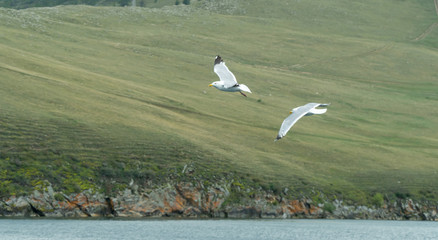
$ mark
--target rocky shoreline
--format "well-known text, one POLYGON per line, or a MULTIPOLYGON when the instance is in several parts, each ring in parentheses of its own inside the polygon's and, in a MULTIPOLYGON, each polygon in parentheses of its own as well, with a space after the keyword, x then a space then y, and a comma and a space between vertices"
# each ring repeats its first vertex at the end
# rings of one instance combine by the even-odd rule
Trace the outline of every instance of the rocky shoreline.
POLYGON ((309 198, 289 199, 266 192, 261 192, 239 203, 233 203, 229 201, 230 193, 226 185, 205 187, 201 184, 185 183, 179 183, 146 190, 139 190, 138 186, 132 186, 112 196, 106 196, 101 193, 96 193, 90 190, 68 195, 54 192, 50 186, 43 191, 34 191, 31 195, 18 197, 13 196, 6 199, 0 200, 0 217, 39 217, 62 218, 112 217, 127 218, 167 217, 178 218, 230 218, 241 219, 252 218, 275 219, 301 218, 320 219, 371 219, 394 220, 417 220, 438 221, 438 204, 424 203, 415 202, 410 199, 400 199, 391 203, 385 202, 381 208, 376 208, 364 206, 349 206, 338 200, 322 203, 315 203, 309 198))

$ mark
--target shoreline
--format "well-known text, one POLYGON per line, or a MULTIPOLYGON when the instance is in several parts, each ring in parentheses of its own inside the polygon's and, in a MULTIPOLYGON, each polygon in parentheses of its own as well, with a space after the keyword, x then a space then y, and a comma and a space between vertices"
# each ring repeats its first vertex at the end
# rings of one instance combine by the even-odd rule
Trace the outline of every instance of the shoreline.
POLYGON ((0 216, 0 220, 61 220, 59 221, 65 220, 82 221, 80 220, 91 221, 205 221, 203 220, 212 221, 243 221, 247 220, 252 221, 291 221, 295 220, 310 221, 314 220, 329 221, 376 221, 401 222, 438 222, 438 219, 434 220, 412 220, 382 219, 348 219, 326 218, 261 218, 214 218, 204 217, 196 218, 174 217, 144 217, 140 218, 136 217, 43 217, 31 216, 27 217, 17 216, 0 216))

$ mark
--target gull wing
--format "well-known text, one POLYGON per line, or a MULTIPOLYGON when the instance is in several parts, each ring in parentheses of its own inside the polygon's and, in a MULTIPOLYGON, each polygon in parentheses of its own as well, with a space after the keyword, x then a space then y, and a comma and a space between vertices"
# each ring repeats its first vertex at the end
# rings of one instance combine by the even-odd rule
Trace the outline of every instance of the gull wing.
POLYGON ((217 56, 215 60, 214 68, 214 72, 219 76, 220 80, 220 81, 224 82, 224 87, 227 88, 233 87, 233 86, 237 84, 237 83, 236 79, 234 75, 228 68, 225 64, 226 63, 222 60, 220 56, 217 56))
POLYGON ((305 115, 312 109, 320 105, 319 103, 309 103, 303 106, 302 106, 297 109, 284 120, 278 133, 276 140, 278 140, 285 136, 287 133, 296 122, 305 115))

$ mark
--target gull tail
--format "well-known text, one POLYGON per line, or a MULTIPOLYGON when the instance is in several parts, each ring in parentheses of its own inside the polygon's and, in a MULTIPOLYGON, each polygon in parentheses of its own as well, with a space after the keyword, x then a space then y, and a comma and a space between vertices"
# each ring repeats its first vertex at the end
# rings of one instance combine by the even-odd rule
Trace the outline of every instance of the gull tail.
POLYGON ((311 109, 313 110, 309 111, 310 114, 308 115, 319 114, 323 114, 328 110, 326 109, 311 109))
POLYGON ((252 93, 250 89, 245 85, 243 84, 239 84, 239 86, 241 90, 242 91, 243 91, 247 92, 252 93))

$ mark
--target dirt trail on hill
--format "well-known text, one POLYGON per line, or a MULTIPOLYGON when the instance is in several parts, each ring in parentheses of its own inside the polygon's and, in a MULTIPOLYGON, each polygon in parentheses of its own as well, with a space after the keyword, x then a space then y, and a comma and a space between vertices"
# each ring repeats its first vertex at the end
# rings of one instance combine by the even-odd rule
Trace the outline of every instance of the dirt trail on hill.
MULTIPOLYGON (((421 40, 425 38, 437 27, 438 27, 438 22, 431 24, 425 31, 413 40, 413 41, 417 41, 421 40)), ((438 1, 438 0, 434 0, 437 1, 438 1)))
POLYGON ((434 0, 436 12, 438 16, 438 0, 434 0))
POLYGON ((304 64, 296 64, 291 67, 297 69, 305 67, 309 65, 319 64, 335 62, 343 61, 356 58, 364 57, 375 54, 378 54, 388 50, 394 46, 391 44, 386 44, 384 46, 367 51, 358 53, 356 54, 343 56, 333 57, 328 59, 324 59, 304 64))
MULTIPOLYGON (((434 22, 436 23, 431 24, 426 30, 413 40, 414 41, 418 41, 423 39, 427 37, 434 29, 438 27, 438 22, 434 22)), ((437 16, 438 14, 438 0, 434 0, 434 3, 437 16)))

